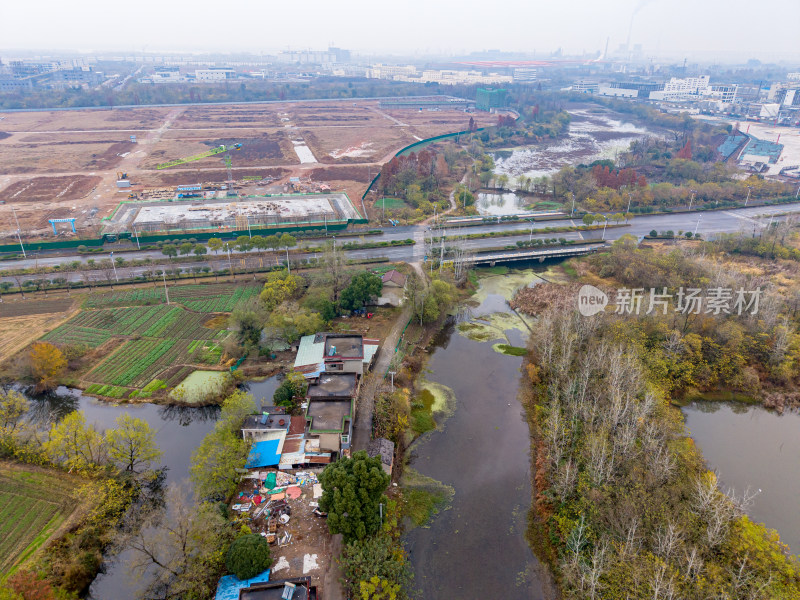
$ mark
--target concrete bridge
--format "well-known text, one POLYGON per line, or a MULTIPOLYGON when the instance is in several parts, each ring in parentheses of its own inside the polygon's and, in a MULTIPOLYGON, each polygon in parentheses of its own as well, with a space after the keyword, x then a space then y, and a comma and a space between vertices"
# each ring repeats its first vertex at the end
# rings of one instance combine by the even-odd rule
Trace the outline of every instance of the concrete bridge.
POLYGON ((475 265, 486 265, 493 266, 498 263, 521 261, 539 260, 542 263, 545 259, 560 258, 565 258, 584 255, 591 253, 604 246, 602 244, 593 244, 589 245, 573 245, 542 249, 528 249, 516 251, 506 251, 476 255, 473 261, 475 265))

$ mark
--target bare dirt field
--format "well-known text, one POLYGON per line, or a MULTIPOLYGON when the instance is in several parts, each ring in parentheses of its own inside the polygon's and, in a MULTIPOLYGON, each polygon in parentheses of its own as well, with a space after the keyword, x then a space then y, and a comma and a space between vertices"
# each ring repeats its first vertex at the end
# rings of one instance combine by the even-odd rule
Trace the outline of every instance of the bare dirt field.
POLYGON ((9 203, 47 201, 58 199, 65 201, 79 199, 85 197, 95 188, 102 179, 98 176, 72 175, 73 176, 50 177, 37 177, 30 179, 17 181, 0 192, 0 200, 9 203))
MULTIPOLYGON (((223 154, 169 169, 156 171, 156 164, 203 152, 221 144, 242 143, 242 149, 232 152, 234 180, 257 176, 277 177, 276 189, 288 186, 290 177, 327 183, 334 190, 346 191, 354 201, 362 195, 369 180, 396 151, 420 138, 466 129, 470 115, 460 111, 383 111, 377 101, 355 101, 295 102, 255 105, 157 107, 124 109, 2 113, 2 130, 10 135, 0 140, 0 200, 14 201, 24 238, 37 238, 50 235, 47 218, 75 217, 78 234, 96 235, 102 217, 107 216, 119 201, 146 188, 227 181, 223 154), (307 145, 317 162, 300 162, 292 141, 296 140, 298 149, 307 145), (133 187, 120 190, 116 185, 117 171, 127 172, 133 187), (137 144, 128 140, 135 133, 137 144)), ((10 209, 0 208, 0 239, 15 236, 15 227, 10 209)), ((473 115, 479 126, 495 123, 495 116, 477 113, 473 115)))
POLYGON ((146 108, 70 111, 32 112, 23 112, 3 113, 3 130, 7 132, 26 131, 64 131, 87 130, 133 130, 131 134, 136 134, 136 130, 140 131, 159 127, 171 109, 166 107, 150 107, 146 108))
POLYGON ((30 300, 26 301, 16 298, 16 302, 5 299, 0 306, 0 329, 3 333, 0 343, 0 363, 20 352, 31 343, 72 316, 73 299, 62 299, 51 301, 38 301, 30 300))
POLYGON ((131 150, 134 145, 122 136, 120 141, 101 143, 77 139, 71 142, 64 141, 52 143, 27 143, 15 144, 8 140, 0 146, 0 156, 2 160, 4 172, 10 174, 20 174, 35 173, 40 174, 76 171, 94 171, 115 168, 121 161, 121 155, 131 150))

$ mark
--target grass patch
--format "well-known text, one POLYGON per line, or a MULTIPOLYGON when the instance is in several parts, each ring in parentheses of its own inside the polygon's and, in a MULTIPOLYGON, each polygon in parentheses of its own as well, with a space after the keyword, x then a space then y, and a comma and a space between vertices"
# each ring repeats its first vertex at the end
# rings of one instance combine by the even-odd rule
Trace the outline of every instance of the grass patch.
POLYGON ((527 349, 522 347, 517 347, 512 345, 506 344, 494 344, 493 347, 494 350, 503 354, 514 356, 525 356, 527 353, 527 349))
POLYGON ((380 199, 375 202, 375 208, 383 209, 384 207, 387 209, 402 209, 408 206, 403 199, 395 198, 391 198, 387 197, 387 198, 380 199))

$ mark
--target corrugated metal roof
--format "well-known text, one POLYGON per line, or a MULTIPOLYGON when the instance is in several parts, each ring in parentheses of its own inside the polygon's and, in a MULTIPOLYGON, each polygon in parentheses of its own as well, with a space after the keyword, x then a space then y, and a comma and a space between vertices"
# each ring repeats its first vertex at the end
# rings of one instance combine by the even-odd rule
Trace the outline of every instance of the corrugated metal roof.
POLYGON ((255 443, 250 451, 245 467, 249 469, 252 468, 258 468, 278 465, 280 460, 280 453, 278 449, 281 442, 279 439, 274 439, 255 443))
POLYGON ((296 369, 322 363, 324 359, 324 345, 325 347, 324 336, 321 342, 315 342, 315 335, 308 335, 301 338, 296 357, 294 367, 296 369))

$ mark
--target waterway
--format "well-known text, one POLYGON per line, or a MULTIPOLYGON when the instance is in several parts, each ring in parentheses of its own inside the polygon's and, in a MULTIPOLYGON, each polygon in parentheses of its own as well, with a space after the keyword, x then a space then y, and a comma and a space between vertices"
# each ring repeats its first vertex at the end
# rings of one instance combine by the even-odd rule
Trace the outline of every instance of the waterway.
POLYGON ((414 442, 410 450, 410 467, 423 476, 435 479, 452 489, 453 495, 448 508, 432 518, 427 526, 411 530, 406 537, 417 588, 425 598, 460 598, 465 600, 491 598, 544 598, 543 584, 539 574, 539 564, 525 540, 526 521, 531 501, 530 434, 518 396, 522 358, 497 353, 492 344, 498 342, 525 345, 527 325, 507 307, 506 302, 516 288, 536 282, 537 278, 532 269, 519 272, 483 277, 473 306, 462 309, 457 320, 445 328, 435 341, 425 377, 436 388, 447 390, 455 398, 449 415, 434 413, 438 428, 414 442))
MULTIPOLYGON (((113 428, 118 417, 125 413, 145 421, 156 431, 156 441, 163 454, 161 465, 167 469, 165 483, 185 486, 188 495, 191 489, 188 479, 191 454, 213 428, 219 414, 219 406, 185 407, 148 404, 110 404, 82 394, 80 390, 59 387, 54 392, 43 395, 30 395, 32 418, 43 425, 57 421, 75 410, 82 410, 88 423, 92 423, 100 430, 113 428)), ((92 600, 136 600, 143 582, 133 582, 126 567, 130 555, 124 550, 116 556, 105 556, 104 570, 91 585, 87 599, 92 600)), ((272 403, 272 395, 279 383, 279 377, 270 377, 262 380, 246 382, 240 387, 253 395, 257 405, 272 403)))
POLYGON ((793 553, 800 554, 800 438, 800 414, 793 412, 779 414, 756 405, 702 401, 693 403, 683 408, 687 427, 711 469, 717 471, 722 488, 734 488, 739 495, 748 488, 758 493, 747 512, 753 520, 777 531, 793 553))

